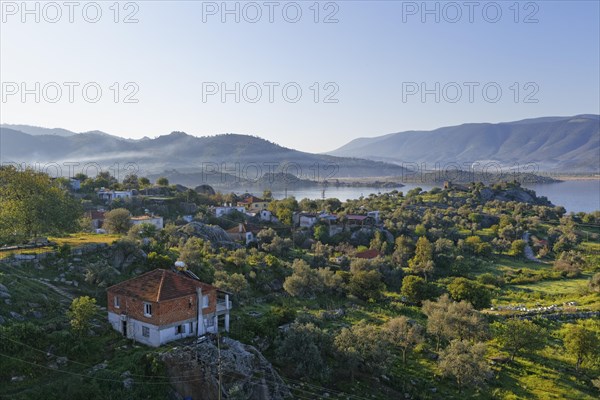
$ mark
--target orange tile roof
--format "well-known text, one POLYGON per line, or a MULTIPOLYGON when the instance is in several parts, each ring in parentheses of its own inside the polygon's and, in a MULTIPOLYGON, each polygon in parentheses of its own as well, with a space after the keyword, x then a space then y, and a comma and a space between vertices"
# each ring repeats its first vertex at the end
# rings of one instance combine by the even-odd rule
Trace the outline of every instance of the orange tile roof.
POLYGON ((377 257, 380 255, 378 250, 374 249, 369 249, 355 254, 356 259, 357 258, 368 259, 372 259, 377 257))
POLYGON ((218 289, 213 286, 182 275, 178 273, 162 269, 156 269, 154 270, 112 286, 107 289, 107 291, 126 296, 152 302, 157 302, 169 300, 196 294, 196 288, 201 288, 204 293, 218 289))
POLYGON ((250 204, 260 202, 266 202, 265 200, 254 196, 250 196, 246 198, 239 201, 239 203, 246 204, 250 204))

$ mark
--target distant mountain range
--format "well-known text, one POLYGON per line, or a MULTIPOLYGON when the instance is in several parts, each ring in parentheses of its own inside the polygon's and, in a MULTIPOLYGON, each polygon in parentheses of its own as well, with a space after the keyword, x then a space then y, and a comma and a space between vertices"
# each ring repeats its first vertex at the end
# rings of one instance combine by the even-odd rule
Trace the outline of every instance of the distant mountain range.
POLYGON ((402 163, 426 163, 428 169, 434 169, 437 162, 443 166, 452 163, 462 166, 477 162, 493 162, 505 167, 504 173, 516 164, 530 168, 522 172, 535 173, 530 165, 535 165, 540 171, 557 172, 600 173, 600 115, 579 115, 572 117, 549 117, 497 124, 479 123, 440 128, 432 131, 414 131, 395 133, 378 137, 357 139, 327 154, 315 154, 293 150, 254 136, 235 134, 225 134, 207 137, 195 137, 182 132, 176 132, 151 139, 146 137, 138 140, 126 139, 98 131, 78 133, 58 128, 51 129, 24 125, 0 125, 0 163, 36 164, 78 162, 80 168, 89 163, 95 163, 103 170, 108 170, 118 163, 122 175, 128 172, 122 169, 129 163, 135 163, 140 176, 156 177, 164 174, 173 178, 172 183, 196 184, 207 183, 216 185, 238 179, 242 182, 264 182, 266 174, 274 172, 296 175, 303 179, 320 181, 338 178, 399 177, 414 175, 402 167, 402 163))
POLYGON ((578 115, 570 117, 545 117, 505 123, 474 123, 442 128, 431 131, 410 131, 395 133, 377 137, 356 139, 341 147, 326 154, 347 157, 357 157, 400 164, 405 163, 427 163, 427 168, 433 168, 435 163, 455 163, 464 164, 493 162, 505 166, 536 164, 540 171, 565 172, 581 172, 596 173, 600 172, 600 115, 578 115))
POLYGON ((128 163, 134 163, 139 169, 139 175, 155 176, 167 171, 174 176, 185 174, 187 184, 194 180, 197 184, 209 182, 217 185, 224 178, 230 183, 232 179, 259 181, 267 173, 281 172, 316 181, 327 179, 350 177, 402 176, 404 169, 398 165, 370 160, 340 157, 302 152, 283 147, 258 137, 235 134, 226 134, 208 137, 195 137, 182 132, 175 132, 152 139, 146 138, 136 140, 126 139, 100 132, 75 133, 60 129, 48 129, 18 125, 2 125, 0 129, 0 162, 5 163, 56 163, 62 166, 66 162, 80 162, 79 168, 88 163, 97 163, 104 171, 119 163, 121 169, 128 163))
MULTIPOLYGON (((22 132, 33 136, 48 135, 60 136, 67 137, 79 134, 65 129, 59 128, 48 128, 26 125, 21 125, 1 124, 0 128, 10 129, 22 132)), ((112 135, 99 131, 92 131, 83 133, 94 133, 111 136, 112 135)))

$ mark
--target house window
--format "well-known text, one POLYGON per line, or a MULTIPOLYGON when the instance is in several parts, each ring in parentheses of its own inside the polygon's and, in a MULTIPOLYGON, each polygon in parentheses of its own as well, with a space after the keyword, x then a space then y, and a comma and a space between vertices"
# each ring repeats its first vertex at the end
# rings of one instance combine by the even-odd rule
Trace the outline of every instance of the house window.
POLYGON ((142 326, 142 333, 143 337, 149 337, 150 335, 150 331, 149 327, 145 326, 142 326))
POLYGON ((180 326, 176 326, 176 334, 184 334, 185 332, 185 325, 178 325, 180 326))
POLYGON ((152 304, 150 303, 144 303, 144 316, 149 317, 153 316, 152 315, 152 304))
POLYGON ((120 308, 120 298, 117 296, 115 296, 114 299, 114 307, 116 308, 120 308))
POLYGON ((202 308, 208 308, 209 306, 209 296, 207 295, 203 295, 202 302, 202 308))
POLYGON ((214 325, 214 318, 205 318, 204 321, 205 326, 208 327, 213 327, 214 325))

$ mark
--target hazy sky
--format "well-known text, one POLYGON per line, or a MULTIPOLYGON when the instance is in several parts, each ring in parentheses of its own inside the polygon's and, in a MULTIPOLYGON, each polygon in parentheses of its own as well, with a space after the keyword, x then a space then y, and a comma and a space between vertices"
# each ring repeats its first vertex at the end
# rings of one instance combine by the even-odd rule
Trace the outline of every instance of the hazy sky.
POLYGON ((413 129, 429 129, 468 122, 501 122, 540 116, 600 113, 600 10, 598 1, 557 1, 513 2, 428 2, 424 8, 422 2, 381 1, 293 2, 236 2, 164 1, 108 2, 79 2, 71 9, 62 3, 28 2, 28 15, 20 2, 2 2, 0 37, 1 122, 64 128, 75 131, 99 130, 130 138, 153 137, 177 130, 200 136, 231 132, 257 135, 289 147, 312 152, 330 151, 353 139, 413 129))

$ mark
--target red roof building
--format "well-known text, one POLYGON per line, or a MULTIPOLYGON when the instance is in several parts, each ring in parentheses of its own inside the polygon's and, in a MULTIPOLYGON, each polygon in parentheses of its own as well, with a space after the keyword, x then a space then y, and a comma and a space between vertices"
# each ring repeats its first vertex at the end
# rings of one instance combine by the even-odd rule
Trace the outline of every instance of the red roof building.
POLYGON ((157 269, 107 288, 108 319, 113 328, 127 337, 151 346, 159 346, 170 341, 192 336, 200 336, 208 332, 217 332, 220 320, 222 320, 225 330, 229 331, 229 312, 231 305, 228 294, 210 285, 188 276, 183 272, 175 272, 161 269, 157 269), (224 299, 220 299, 218 295, 224 295, 224 299))
POLYGON ((379 256, 380 256, 380 254, 378 250, 374 249, 369 249, 364 251, 356 253, 355 256, 356 258, 367 259, 373 259, 379 256))

